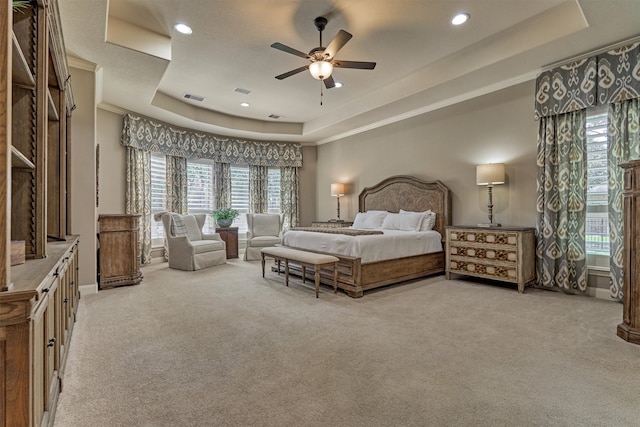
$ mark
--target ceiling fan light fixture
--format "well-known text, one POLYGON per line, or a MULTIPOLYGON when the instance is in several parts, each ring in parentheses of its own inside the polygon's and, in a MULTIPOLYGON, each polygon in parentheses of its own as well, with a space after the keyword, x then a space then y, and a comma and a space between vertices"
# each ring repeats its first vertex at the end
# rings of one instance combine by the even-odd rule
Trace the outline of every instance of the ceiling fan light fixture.
POLYGON ((309 66, 309 70, 312 77, 318 80, 324 80, 330 77, 333 70, 333 66, 331 62, 320 60, 322 61, 318 61, 312 62, 309 66))

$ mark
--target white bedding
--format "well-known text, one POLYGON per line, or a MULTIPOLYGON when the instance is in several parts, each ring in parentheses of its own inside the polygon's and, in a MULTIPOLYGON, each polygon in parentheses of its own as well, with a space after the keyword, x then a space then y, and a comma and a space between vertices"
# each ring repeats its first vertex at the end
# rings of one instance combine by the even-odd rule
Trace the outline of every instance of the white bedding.
POLYGON ((384 234, 373 235, 351 236, 347 235, 293 230, 289 230, 284 234, 283 245, 306 250, 325 252, 357 258, 361 258, 362 264, 442 251, 441 234, 436 231, 422 231, 416 232, 393 230, 381 230, 384 234))

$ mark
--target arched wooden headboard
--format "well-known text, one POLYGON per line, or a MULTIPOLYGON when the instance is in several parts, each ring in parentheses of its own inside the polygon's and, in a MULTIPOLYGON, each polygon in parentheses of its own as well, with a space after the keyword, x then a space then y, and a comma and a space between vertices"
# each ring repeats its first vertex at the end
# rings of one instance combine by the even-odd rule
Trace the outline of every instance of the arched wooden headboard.
POLYGON ((400 175, 390 177, 373 186, 364 188, 359 196, 359 212, 374 210, 385 210, 391 212, 398 212, 402 209, 409 211, 423 211, 430 210, 436 213, 436 222, 434 229, 442 235, 444 240, 446 226, 451 225, 451 202, 450 191, 441 181, 426 181, 407 175, 400 175))

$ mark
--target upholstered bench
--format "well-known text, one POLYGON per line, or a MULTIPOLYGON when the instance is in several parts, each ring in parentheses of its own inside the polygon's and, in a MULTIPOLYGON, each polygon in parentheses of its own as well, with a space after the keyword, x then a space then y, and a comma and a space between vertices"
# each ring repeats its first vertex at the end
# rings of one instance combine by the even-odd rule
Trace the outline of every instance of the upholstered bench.
POLYGON ((312 266, 314 269, 316 299, 318 298, 320 281, 320 269, 323 267, 333 267, 333 285, 334 293, 337 293, 337 275, 338 271, 337 267, 339 259, 334 256, 304 251, 282 246, 270 247, 261 249, 262 277, 265 278, 265 255, 276 259, 279 275, 280 271, 281 260, 285 262, 285 283, 288 287, 289 271, 289 261, 293 261, 299 263, 302 269, 303 284, 306 278, 306 266, 312 266))

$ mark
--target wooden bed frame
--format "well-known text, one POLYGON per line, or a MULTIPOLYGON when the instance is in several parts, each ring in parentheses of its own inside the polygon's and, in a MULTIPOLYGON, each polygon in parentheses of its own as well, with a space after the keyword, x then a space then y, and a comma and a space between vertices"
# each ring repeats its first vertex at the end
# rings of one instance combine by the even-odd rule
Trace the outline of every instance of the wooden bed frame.
MULTIPOLYGON (((451 224, 451 199, 449 189, 440 181, 427 182, 411 176, 402 175, 388 178, 373 186, 364 188, 359 196, 359 212, 374 210, 385 210, 391 212, 398 212, 402 209, 409 211, 422 211, 431 210, 437 214, 434 229, 442 235, 444 250, 445 227, 451 224)), ((339 258, 338 287, 354 298, 362 297, 364 291, 384 286, 444 272, 445 268, 445 256, 444 251, 435 253, 362 264, 360 258, 331 254, 339 258)), ((332 271, 321 270, 321 283, 333 285, 332 271)), ((290 266, 290 273, 301 275, 303 270, 293 262, 290 266)))

